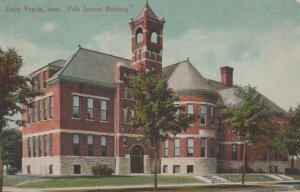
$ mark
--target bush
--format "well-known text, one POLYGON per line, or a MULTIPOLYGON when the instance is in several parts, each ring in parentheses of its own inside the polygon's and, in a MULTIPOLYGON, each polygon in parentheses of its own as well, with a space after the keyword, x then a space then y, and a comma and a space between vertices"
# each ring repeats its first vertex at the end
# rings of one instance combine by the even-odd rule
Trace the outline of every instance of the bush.
POLYGON ((286 174, 297 174, 298 171, 297 168, 286 168, 285 171, 286 174))
POLYGON ((101 176, 111 176, 114 172, 115 171, 111 168, 107 166, 109 165, 98 164, 100 165, 98 165, 91 167, 92 172, 94 175, 101 176))

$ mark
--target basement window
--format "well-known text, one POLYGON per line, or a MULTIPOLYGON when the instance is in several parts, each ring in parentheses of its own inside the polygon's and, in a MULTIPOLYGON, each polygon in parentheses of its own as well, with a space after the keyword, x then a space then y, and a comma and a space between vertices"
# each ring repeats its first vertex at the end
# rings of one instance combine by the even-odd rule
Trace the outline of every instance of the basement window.
POLYGON ((81 174, 81 165, 74 165, 74 174, 81 174))

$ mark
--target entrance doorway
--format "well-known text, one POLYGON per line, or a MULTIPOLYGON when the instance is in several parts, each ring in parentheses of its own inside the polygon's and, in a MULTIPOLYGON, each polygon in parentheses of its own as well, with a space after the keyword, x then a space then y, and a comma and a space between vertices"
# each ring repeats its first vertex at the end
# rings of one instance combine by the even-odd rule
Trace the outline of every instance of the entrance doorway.
POLYGON ((130 155, 130 159, 131 173, 144 173, 144 152, 141 146, 136 146, 131 150, 130 155))

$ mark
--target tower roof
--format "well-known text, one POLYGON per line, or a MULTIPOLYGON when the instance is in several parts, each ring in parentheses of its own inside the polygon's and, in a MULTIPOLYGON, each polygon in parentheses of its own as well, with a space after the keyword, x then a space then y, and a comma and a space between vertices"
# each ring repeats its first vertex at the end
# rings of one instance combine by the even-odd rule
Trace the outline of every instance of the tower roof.
POLYGON ((163 73, 167 79, 169 84, 169 87, 173 89, 176 92, 192 91, 210 93, 216 95, 217 93, 216 91, 198 71, 190 62, 188 59, 187 60, 170 66, 163 69, 163 73))
POLYGON ((144 18, 144 12, 146 13, 147 17, 155 19, 159 19, 158 18, 154 12, 149 5, 148 2, 144 5, 144 6, 142 10, 141 10, 139 14, 136 18, 135 21, 139 20, 143 18, 144 18))

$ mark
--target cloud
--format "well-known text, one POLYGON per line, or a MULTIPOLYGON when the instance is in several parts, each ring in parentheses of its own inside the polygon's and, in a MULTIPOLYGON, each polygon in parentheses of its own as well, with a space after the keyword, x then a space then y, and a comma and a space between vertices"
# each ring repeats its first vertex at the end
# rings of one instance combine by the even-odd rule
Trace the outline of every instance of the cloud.
POLYGON ((56 28, 56 24, 53 22, 47 22, 46 24, 45 22, 41 28, 41 32, 47 33, 51 32, 56 28))
POLYGON ((28 74, 34 71, 39 68, 44 66, 49 63, 55 60, 62 59, 66 59, 71 53, 71 51, 67 49, 61 47, 64 47, 62 46, 48 47, 44 45, 38 45, 20 36, 12 36, 4 35, 0 34, 0 42, 1 48, 5 50, 7 48, 11 47, 16 49, 19 55, 21 55, 25 64, 23 68, 21 69, 21 73, 26 74, 28 74))
POLYGON ((241 85, 249 85, 256 86, 260 92, 282 107, 287 110, 291 106, 296 106, 300 101, 300 89, 299 85, 300 79, 300 42, 295 40, 300 38, 300 26, 290 22, 286 22, 276 28, 269 31, 260 32, 230 31, 231 30, 217 32, 205 31, 198 29, 193 29, 180 36, 165 40, 163 60, 168 65, 184 60, 188 57, 204 77, 220 80, 220 74, 219 69, 221 66, 228 65, 234 68, 234 83, 241 85))
POLYGON ((116 30, 112 30, 114 31, 106 31, 102 33, 93 35, 91 41, 85 47, 90 48, 100 52, 102 52, 126 58, 131 58, 130 37, 127 33, 118 31, 116 30))

